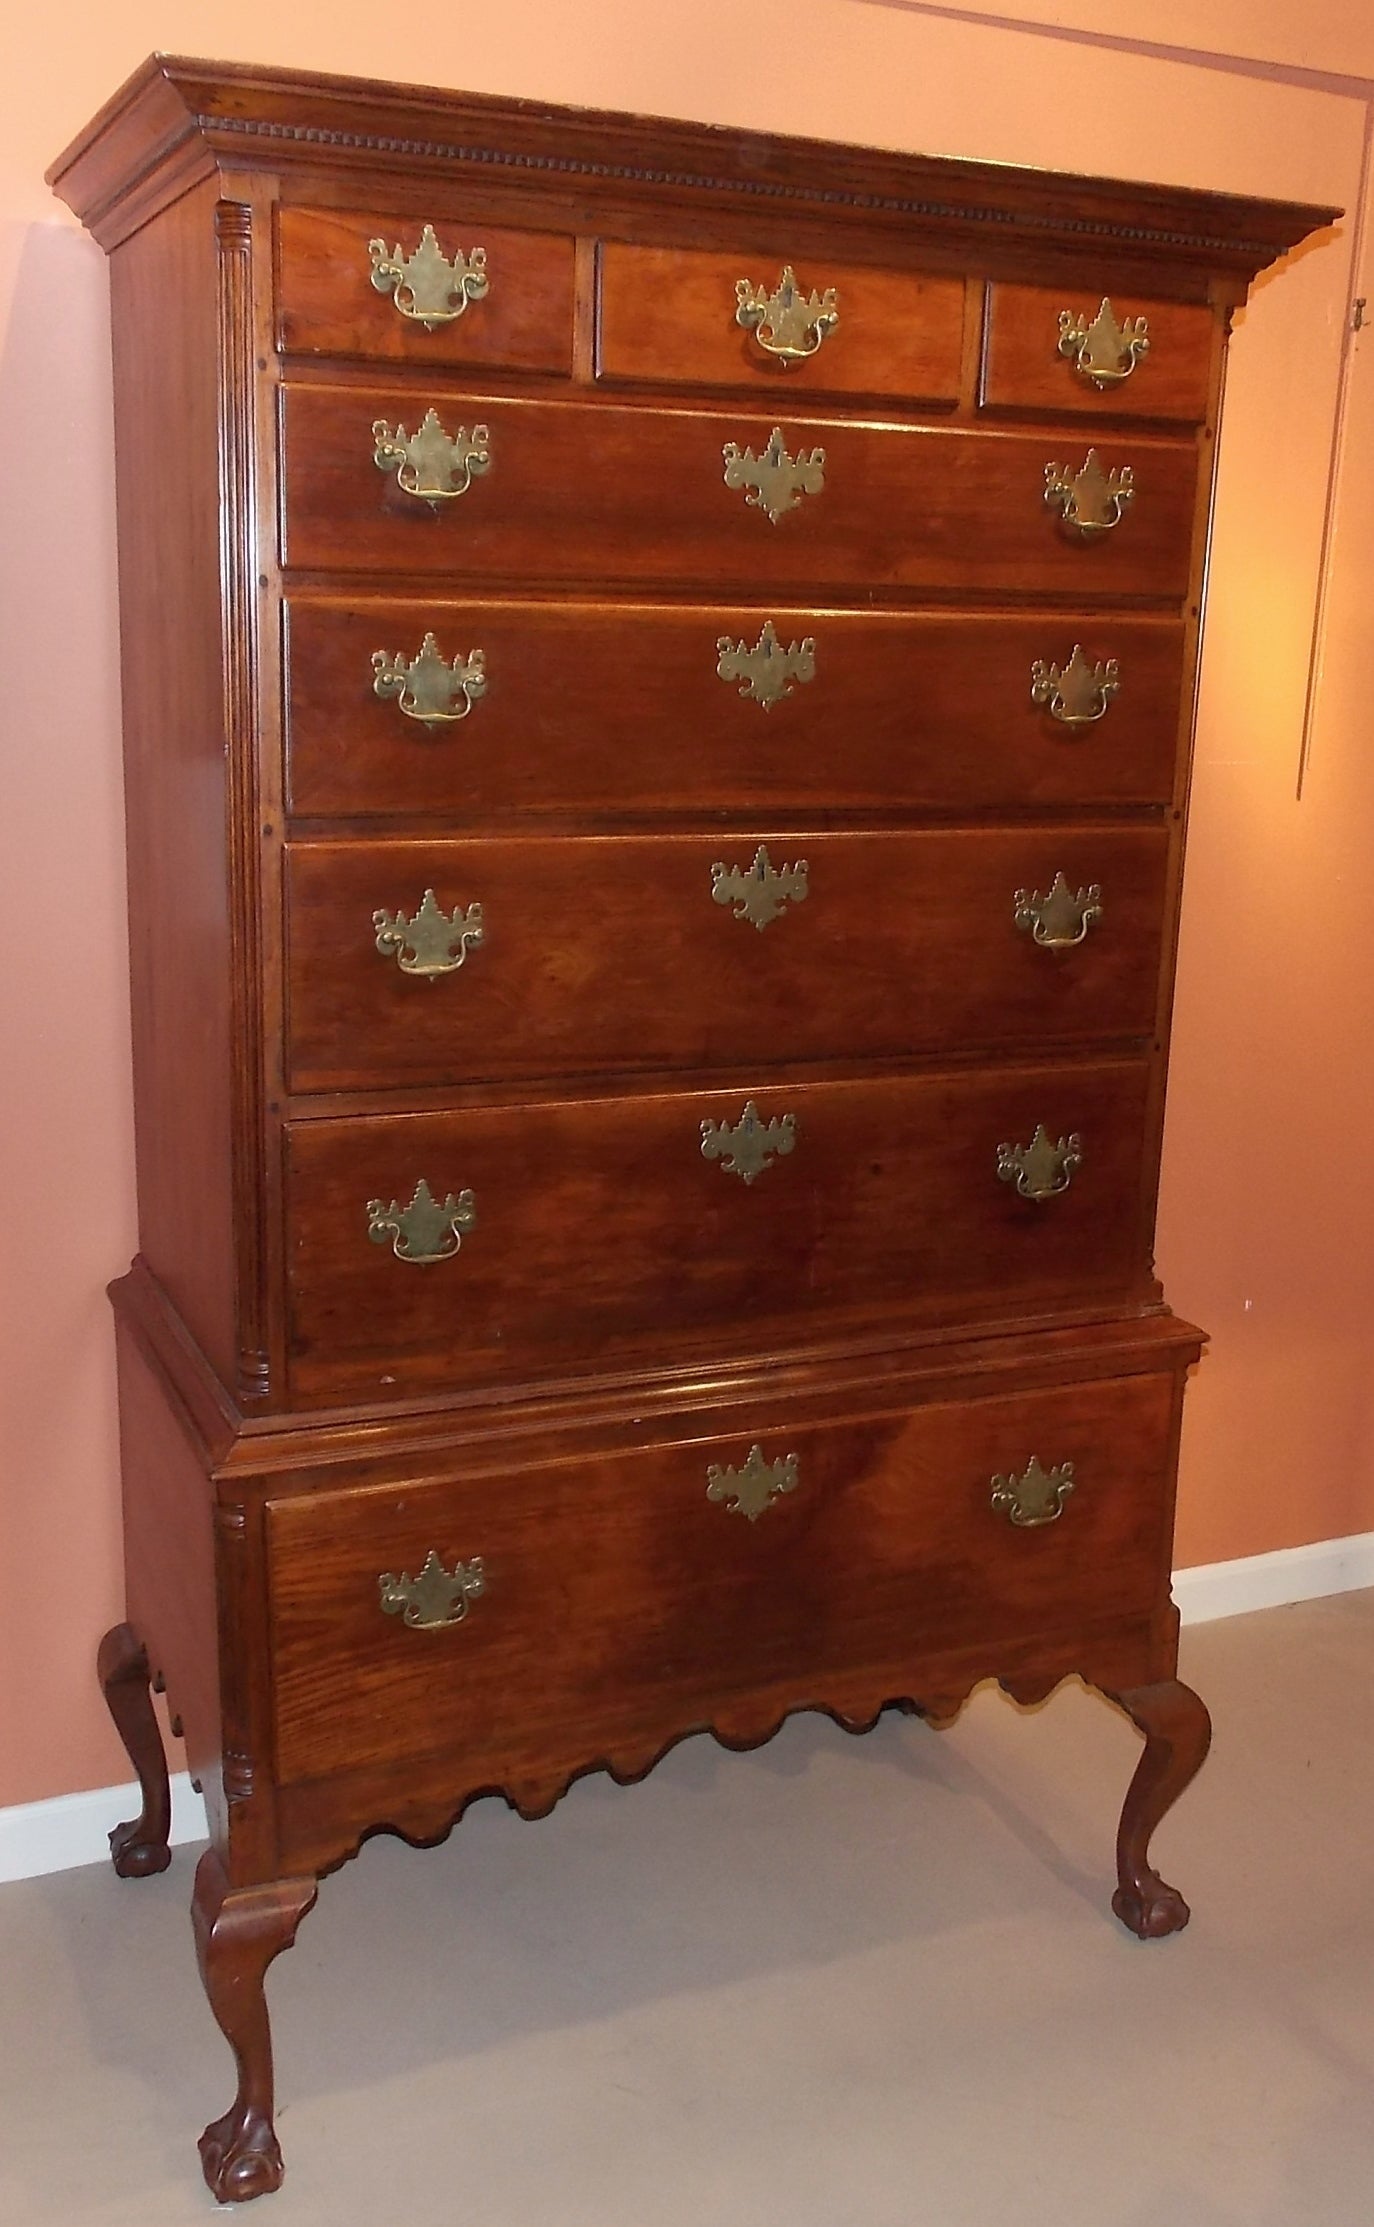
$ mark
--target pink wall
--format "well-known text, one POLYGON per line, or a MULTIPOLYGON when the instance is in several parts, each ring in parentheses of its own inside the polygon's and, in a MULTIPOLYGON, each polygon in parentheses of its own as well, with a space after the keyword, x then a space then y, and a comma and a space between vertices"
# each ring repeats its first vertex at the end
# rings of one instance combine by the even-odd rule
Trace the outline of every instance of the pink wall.
MULTIPOLYGON (((0 1430, 0 1804, 125 1777, 93 1686, 93 1642, 121 1608, 112 1373, 103 1286, 133 1248, 118 737, 107 307, 103 258, 45 193, 42 168, 149 48, 371 73, 954 153, 1358 204, 1368 86, 1286 78, 1285 62, 1374 74, 1374 17, 1339 0, 1309 0, 1301 14, 1275 0, 1012 0, 997 11, 861 0, 514 0, 484 14, 411 0, 380 42, 375 11, 301 0, 290 11, 255 0, 128 0, 117 10, 63 0, 9 23, 0 152, 0 649, 9 791, 0 826, 9 935, 4 979, 8 1156, 0 1430), (1213 51, 1208 66, 1131 48, 1136 36, 1213 51), (1070 27, 1067 37, 1007 28, 1010 17, 1070 27)), ((1189 1403, 1179 1560, 1215 1559, 1374 1527, 1374 1168, 1363 1117, 1371 1098, 1374 778, 1367 705, 1374 695, 1374 523, 1351 496, 1374 472, 1369 360, 1355 351, 1319 716, 1305 801, 1293 797, 1350 265, 1350 226, 1257 293, 1234 348, 1205 672, 1159 1258, 1173 1302, 1215 1333, 1189 1403)))

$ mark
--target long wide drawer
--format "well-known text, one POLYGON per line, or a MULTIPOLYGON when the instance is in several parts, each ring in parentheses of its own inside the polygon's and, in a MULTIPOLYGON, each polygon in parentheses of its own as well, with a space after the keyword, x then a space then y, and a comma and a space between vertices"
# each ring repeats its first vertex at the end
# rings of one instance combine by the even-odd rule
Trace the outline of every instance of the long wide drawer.
POLYGON ((1177 620, 1087 614, 1016 616, 874 613, 759 605, 658 606, 293 596, 288 606, 287 716, 290 807, 303 817, 435 813, 459 816, 647 813, 674 809, 1012 807, 1163 804, 1174 792, 1184 633, 1177 620))
POLYGON ((289 1080, 295 1091, 380 1088, 669 1068, 690 1069, 1143 1039, 1154 1030, 1168 847, 1163 829, 1046 828, 862 835, 809 833, 455 842, 311 842, 288 850, 289 1080))
POLYGON ((391 571, 502 583, 788 583, 813 592, 821 584, 1180 600, 1188 584, 1197 464, 1194 444, 1130 435, 1101 449, 1101 473, 1132 476, 1109 499, 1100 485, 1064 495, 1076 515, 1100 517, 1097 531, 1071 531, 1047 499, 1047 471, 1076 479, 1089 461, 1080 433, 1010 433, 867 423, 848 419, 518 399, 431 386, 373 388, 290 383, 283 391, 284 561, 295 568, 391 571), (785 462, 769 455, 774 430, 785 462))
POLYGON ((293 1121, 286 1130, 289 1371, 296 1399, 378 1398, 650 1357, 765 1350, 780 1337, 823 1337, 852 1325, 1006 1319, 1144 1296, 1150 1289, 1144 1205, 1150 1063, 1125 1059, 957 1074, 796 1084, 760 1078, 748 1088, 557 1100, 447 1112, 293 1121))
POLYGON ((1148 1619, 1166 1585, 1177 1377, 1160 1373, 841 1422, 668 1445, 482 1479, 319 1493, 269 1504, 267 1525, 277 1778, 290 1783, 406 1757, 450 1757, 456 1793, 505 1785, 517 1795, 627 1748, 630 1754, 725 1715, 741 1696, 762 1713, 835 1699, 835 1683, 868 1685, 874 1700, 930 1697, 917 1681, 953 1649, 973 1649, 991 1673, 1031 1640, 1148 1619))

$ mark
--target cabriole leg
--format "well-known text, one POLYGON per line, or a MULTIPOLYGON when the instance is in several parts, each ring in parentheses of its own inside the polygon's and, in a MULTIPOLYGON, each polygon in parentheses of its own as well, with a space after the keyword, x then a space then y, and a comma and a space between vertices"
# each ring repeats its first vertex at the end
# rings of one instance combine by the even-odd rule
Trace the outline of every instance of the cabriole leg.
POLYGON ((1164 1882, 1148 1862, 1148 1845, 1155 1827, 1198 1772, 1211 1744, 1210 1715, 1198 1695, 1177 1680, 1119 1692, 1113 1696, 1145 1735, 1146 1744, 1129 1787, 1123 1809, 1117 1843, 1119 1885, 1112 1902, 1113 1910, 1126 1927, 1142 1939, 1158 1938, 1183 1928, 1189 1922, 1190 1909, 1176 1889, 1164 1882))
POLYGON ((107 1705, 139 1780, 143 1806, 139 1818, 116 1826, 109 1835, 113 1866, 120 1877, 142 1877, 165 1871, 170 1861, 170 1793, 166 1758, 150 1695, 150 1668, 146 1652, 127 1622, 108 1630, 98 1649, 97 1671, 107 1705))
POLYGON ((231 1889, 218 1856, 212 1848, 202 1857, 196 1875, 192 1912, 199 1967, 213 2013, 234 2054, 238 2075, 238 2091, 230 2110, 204 2130, 199 2147, 206 2182, 219 2202, 242 2201, 276 2190, 283 2177, 283 2163, 273 2124, 274 2095, 270 2029, 264 1990, 265 1974, 274 1957, 292 1944, 299 1922, 316 1898, 317 1884, 313 1878, 278 1880, 262 1886, 231 1889))

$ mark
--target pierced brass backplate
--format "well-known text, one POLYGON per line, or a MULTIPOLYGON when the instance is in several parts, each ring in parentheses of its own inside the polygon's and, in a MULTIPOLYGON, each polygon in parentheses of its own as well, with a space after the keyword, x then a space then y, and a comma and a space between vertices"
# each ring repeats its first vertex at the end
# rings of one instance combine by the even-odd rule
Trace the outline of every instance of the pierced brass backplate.
POLYGON ((1097 883, 1072 893, 1063 874, 1060 870, 1055 876, 1047 896, 1020 888, 1014 896, 1014 923, 1019 930, 1030 932, 1036 944, 1049 949, 1066 949, 1082 943, 1091 927, 1102 917, 1101 890, 1097 883))
POLYGON ((460 318, 470 301, 481 299, 489 290, 485 248, 477 246, 466 256, 458 250, 451 259, 445 257, 431 224, 423 227, 418 247, 405 255, 399 242, 389 256, 383 238, 370 240, 371 282, 376 291, 392 294, 398 313, 430 330, 460 318))
POLYGON ((704 1158, 722 1161, 725 1172, 737 1174, 746 1185, 751 1185, 774 1158, 791 1154, 796 1138, 796 1118, 791 1113, 763 1122, 755 1103, 751 1098, 735 1125, 707 1120, 701 1122, 701 1151, 704 1158))
POLYGON ((1129 464, 1105 473, 1095 449, 1089 449, 1084 464, 1074 473, 1053 462, 1045 466, 1045 502, 1059 509, 1066 530, 1087 537, 1106 532, 1118 524, 1134 497, 1133 469, 1129 464))
POLYGON ((385 420, 373 421, 374 463, 381 470, 393 473, 402 492, 435 505, 464 495, 474 479, 490 469, 489 430, 485 425, 474 425, 471 437, 462 425, 452 437, 446 433, 434 408, 429 408, 415 434, 409 434, 402 423, 392 429, 385 420))
POLYGON ((410 1263, 427 1264, 450 1258, 460 1250, 462 1234, 471 1232, 476 1225, 475 1196, 470 1189, 447 1194, 442 1202, 437 1201, 423 1177, 418 1183, 410 1204, 403 1209, 395 1199, 385 1205, 379 1198, 368 1202, 368 1239, 377 1244, 385 1244, 390 1239, 396 1258, 410 1263))
POLYGON ((756 456, 751 446, 742 451, 734 441, 724 445, 722 453, 725 461, 724 482, 729 489, 745 489, 747 506, 760 508, 773 524, 797 505, 803 494, 819 494, 824 488, 825 449, 818 447, 809 452, 799 451, 795 459, 786 451, 781 428, 775 426, 761 456, 756 456))
POLYGON ((465 660, 456 655, 451 664, 444 659, 433 633, 426 632, 418 656, 408 661, 399 653, 390 655, 381 649, 372 652, 374 694, 383 701, 394 697, 405 716, 432 728, 456 722, 469 716, 475 701, 486 692, 484 650, 474 648, 465 660))
POLYGON ((1013 1146, 1003 1143, 997 1147, 997 1175, 1000 1181, 1013 1182, 1020 1196, 1037 1203, 1059 1194, 1067 1189, 1072 1176, 1082 1164, 1081 1138, 1076 1132, 1051 1143, 1043 1124, 1038 1123, 1029 1146, 1013 1146))
POLYGON ((377 951, 384 956, 394 955, 399 969, 406 974, 432 980, 462 968, 469 948, 480 946, 484 937, 482 905, 474 902, 465 910, 457 906, 451 915, 443 912, 432 889, 426 889, 417 914, 408 918, 401 909, 392 914, 379 907, 373 915, 377 951))
POLYGON ((815 675, 815 637, 793 640, 784 650, 771 619, 765 622, 756 645, 750 650, 742 639, 734 643, 728 635, 717 638, 717 673, 722 680, 739 683, 739 695, 768 709, 791 693, 795 685, 809 683, 815 675))
POLYGON ((814 288, 808 297, 803 295, 791 265, 784 267, 778 283, 771 291, 762 285, 755 286, 745 277, 737 281, 736 324, 752 332, 761 349, 785 367, 812 357, 839 322, 837 294, 833 287, 820 294, 814 288))
POLYGON ((752 1524, 769 1507, 777 1496, 794 1491, 799 1481, 797 1456, 793 1454, 766 1463, 760 1445, 755 1443, 741 1468, 712 1463, 708 1466, 706 1496, 713 1502, 727 1502, 729 1512, 742 1513, 752 1524))
POLYGON ((991 1481, 991 1506, 995 1511, 1007 1513, 1011 1523, 1018 1528, 1038 1528, 1057 1521, 1063 1511, 1065 1501, 1075 1488, 1074 1464, 1070 1461, 1046 1471, 1036 1456, 1032 1456, 1023 1473, 994 1476, 991 1481))
POLYGON ((1034 704, 1047 707, 1052 718, 1072 729, 1101 721, 1120 686, 1119 665, 1115 658, 1090 664, 1077 643, 1064 667, 1036 659, 1031 666, 1031 699, 1034 704))
POLYGON ((1100 390, 1120 383, 1131 374, 1137 361, 1150 350, 1146 317, 1141 315, 1118 322, 1109 299, 1104 297, 1094 318, 1089 319, 1087 312, 1060 311, 1058 353, 1072 361, 1076 372, 1100 390))
POLYGON ((481 1596, 485 1588, 484 1563, 479 1556, 466 1563, 458 1560, 451 1575, 445 1570, 436 1551, 431 1549, 417 1578, 412 1579, 408 1573, 384 1573, 378 1579, 381 1610, 388 1614, 400 1614, 406 1627, 418 1630, 437 1630, 461 1623, 467 1616, 470 1601, 481 1596))
POLYGON ((759 932, 780 915, 787 902, 801 903, 808 896, 808 864, 803 860, 774 870, 765 846, 760 845, 748 870, 718 862, 712 868, 712 898, 718 905, 734 904, 736 919, 748 919, 759 932))

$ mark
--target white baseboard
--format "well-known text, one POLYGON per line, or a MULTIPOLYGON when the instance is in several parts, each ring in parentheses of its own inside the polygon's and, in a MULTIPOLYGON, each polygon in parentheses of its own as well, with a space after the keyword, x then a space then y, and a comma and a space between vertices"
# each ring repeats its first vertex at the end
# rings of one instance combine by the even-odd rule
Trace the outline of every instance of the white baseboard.
MULTIPOLYGON (((1192 1624, 1374 1586, 1374 1531, 1174 1572, 1173 1590, 1184 1624, 1192 1624)), ((141 1799, 136 1784, 80 1792, 0 1810, 0 1883, 39 1876, 107 1859, 107 1834, 116 1823, 138 1814, 141 1799)), ((203 1840, 207 1830, 203 1804, 183 1772, 172 1777, 172 1844, 203 1840)))
MULTIPOLYGON (((108 1859, 108 1834, 116 1824, 139 1815, 142 1799, 136 1782, 124 1785, 95 1789, 0 1809, 0 1883, 44 1875, 108 1859)), ((204 1804, 184 1772, 171 1776, 173 1845, 207 1838, 204 1804)))
POLYGON ((1374 1531, 1173 1572, 1173 1596, 1186 1625, 1374 1586, 1374 1531))

